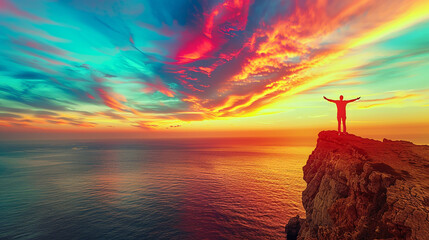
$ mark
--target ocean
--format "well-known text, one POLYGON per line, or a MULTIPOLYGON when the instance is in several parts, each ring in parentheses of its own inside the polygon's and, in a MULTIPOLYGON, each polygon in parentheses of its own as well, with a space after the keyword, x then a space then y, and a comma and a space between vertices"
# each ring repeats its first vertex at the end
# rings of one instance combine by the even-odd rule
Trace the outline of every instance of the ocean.
POLYGON ((302 168, 314 147, 313 143, 305 145, 289 140, 248 138, 243 139, 95 140, 76 141, 66 140, 56 141, 2 142, 0 148, 0 239, 186 239, 285 239, 284 227, 290 217, 297 215, 305 216, 301 201, 301 193, 306 185, 302 177, 302 168))

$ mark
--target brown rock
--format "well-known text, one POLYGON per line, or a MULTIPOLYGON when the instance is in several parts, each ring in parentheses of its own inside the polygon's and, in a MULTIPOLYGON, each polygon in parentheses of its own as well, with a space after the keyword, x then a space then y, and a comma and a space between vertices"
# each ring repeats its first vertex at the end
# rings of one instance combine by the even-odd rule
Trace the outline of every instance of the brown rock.
POLYGON ((296 240, 301 227, 301 223, 303 220, 304 219, 300 219, 299 215, 296 216, 290 219, 285 227, 285 231, 287 235, 287 240, 296 240))
POLYGON ((339 136, 333 131, 324 131, 319 133, 317 145, 304 167, 304 179, 307 183, 307 187, 304 191, 302 197, 303 205, 306 211, 306 221, 293 218, 291 225, 296 226, 298 221, 300 228, 298 239, 420 239, 429 239, 429 146, 420 146, 404 141, 393 141, 384 139, 383 142, 359 137, 352 135, 343 135, 339 136))

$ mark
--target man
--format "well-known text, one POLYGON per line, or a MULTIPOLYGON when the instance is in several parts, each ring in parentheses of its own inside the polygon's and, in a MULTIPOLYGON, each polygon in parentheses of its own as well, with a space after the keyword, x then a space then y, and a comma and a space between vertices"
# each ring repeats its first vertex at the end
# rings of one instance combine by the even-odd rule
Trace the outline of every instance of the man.
POLYGON ((353 102, 360 99, 360 97, 350 100, 343 100, 343 96, 341 94, 339 100, 335 100, 329 99, 324 96, 324 100, 325 99, 328 101, 335 103, 337 107, 337 112, 338 130, 338 134, 342 133, 341 132, 341 120, 343 123, 343 133, 347 134, 346 127, 346 107, 347 103, 353 102))

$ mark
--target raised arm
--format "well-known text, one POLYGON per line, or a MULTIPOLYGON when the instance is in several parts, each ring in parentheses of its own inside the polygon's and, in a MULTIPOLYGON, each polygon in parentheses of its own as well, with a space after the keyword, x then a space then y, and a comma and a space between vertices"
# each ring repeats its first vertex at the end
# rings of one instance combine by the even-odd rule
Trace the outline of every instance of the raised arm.
POLYGON ((348 102, 346 103, 353 102, 360 99, 362 97, 360 97, 353 99, 345 101, 348 102))
POLYGON ((330 102, 336 102, 334 100, 326 98, 327 97, 323 96, 324 99, 330 102))

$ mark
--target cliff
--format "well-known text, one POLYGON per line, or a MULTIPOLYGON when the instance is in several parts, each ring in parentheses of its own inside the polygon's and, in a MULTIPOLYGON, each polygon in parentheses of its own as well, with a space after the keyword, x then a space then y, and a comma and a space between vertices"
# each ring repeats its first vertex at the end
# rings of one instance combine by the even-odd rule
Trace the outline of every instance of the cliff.
POLYGON ((304 176, 307 186, 302 195, 302 202, 306 212, 306 219, 292 218, 286 228, 286 232, 289 233, 288 239, 294 239, 294 231, 298 233, 297 239, 425 239, 429 239, 429 146, 415 145, 411 142, 386 140, 380 141, 362 138, 354 135, 344 135, 338 136, 336 131, 324 131, 319 133, 317 145, 303 168, 304 176))

